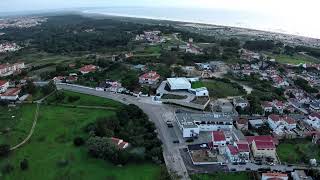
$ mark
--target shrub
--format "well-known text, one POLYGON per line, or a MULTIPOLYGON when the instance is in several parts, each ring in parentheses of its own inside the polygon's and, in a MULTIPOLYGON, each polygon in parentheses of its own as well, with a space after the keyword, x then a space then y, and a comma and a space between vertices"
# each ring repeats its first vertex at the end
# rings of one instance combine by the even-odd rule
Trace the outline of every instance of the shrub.
POLYGON ((83 138, 81 137, 76 137, 73 142, 74 142, 74 145, 78 147, 84 145, 85 142, 83 138))
POLYGON ((5 144, 1 144, 3 145, 0 145, 0 157, 4 157, 8 156, 8 155, 10 152, 10 145, 5 144))
POLYGON ((4 165, 1 170, 3 174, 7 174, 11 173, 14 169, 14 167, 10 164, 8 163, 4 165))
POLYGON ((78 101, 80 98, 80 96, 69 96, 68 98, 68 102, 72 103, 73 102, 78 101))
POLYGON ((20 163, 20 166, 21 170, 27 170, 29 168, 29 164, 27 159, 23 159, 20 163))

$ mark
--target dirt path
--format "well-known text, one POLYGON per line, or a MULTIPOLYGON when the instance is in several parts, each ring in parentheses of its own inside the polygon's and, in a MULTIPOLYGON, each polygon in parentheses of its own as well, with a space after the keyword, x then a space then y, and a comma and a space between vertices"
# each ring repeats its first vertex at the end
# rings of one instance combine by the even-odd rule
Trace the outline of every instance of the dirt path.
POLYGON ((29 141, 29 140, 33 134, 34 131, 37 124, 38 117, 40 104, 38 103, 37 102, 37 106, 34 118, 34 121, 31 129, 27 137, 20 143, 11 148, 10 147, 10 151, 16 150, 17 149, 22 146, 29 141))

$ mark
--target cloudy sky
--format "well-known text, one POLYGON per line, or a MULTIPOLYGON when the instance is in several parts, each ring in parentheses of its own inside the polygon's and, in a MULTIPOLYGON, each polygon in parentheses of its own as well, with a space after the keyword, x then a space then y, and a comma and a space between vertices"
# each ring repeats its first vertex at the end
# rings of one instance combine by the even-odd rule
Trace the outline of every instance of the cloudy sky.
POLYGON ((92 7, 131 6, 169 7, 200 8, 207 8, 227 10, 243 12, 257 13, 275 17, 275 19, 284 19, 285 26, 290 26, 291 31, 301 31, 302 27, 306 31, 312 31, 313 34, 318 34, 316 36, 320 38, 320 23, 318 23, 320 18, 319 8, 320 4, 320 0, 0 0, 0 12, 9 12, 38 10, 55 9, 65 9, 83 7, 92 7))

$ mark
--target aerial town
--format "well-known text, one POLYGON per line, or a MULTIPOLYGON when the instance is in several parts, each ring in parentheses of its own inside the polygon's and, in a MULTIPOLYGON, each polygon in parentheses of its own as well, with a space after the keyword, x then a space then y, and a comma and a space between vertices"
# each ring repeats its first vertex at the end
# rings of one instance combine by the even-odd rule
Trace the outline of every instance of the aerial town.
MULTIPOLYGON (((0 100, 1 104, 0 121, 9 116, 15 123, 20 123, 27 118, 39 117, 38 124, 31 127, 33 135, 24 141, 24 136, 29 130, 22 130, 22 135, 16 131, 24 127, 11 124, 0 126, 0 144, 10 144, 9 139, 19 146, 9 146, 12 152, 8 156, 15 162, 19 161, 14 158, 16 152, 23 151, 19 158, 26 158, 20 164, 21 168, 25 166, 28 157, 30 166, 28 171, 33 171, 32 156, 25 156, 32 150, 22 151, 30 145, 45 144, 50 135, 55 137, 49 146, 56 149, 54 144, 58 142, 60 148, 71 139, 67 149, 71 153, 61 156, 56 164, 62 169, 67 166, 71 169, 72 163, 80 161, 71 151, 71 144, 78 146, 85 144, 94 158, 99 158, 114 163, 115 159, 100 156, 99 152, 90 139, 95 138, 95 143, 99 142, 98 138, 107 138, 121 156, 121 152, 141 152, 136 146, 145 146, 144 142, 130 128, 139 124, 124 125, 120 118, 131 118, 136 112, 117 114, 120 125, 99 123, 103 127, 107 126, 118 127, 108 131, 102 130, 91 120, 87 127, 89 133, 85 135, 69 136, 66 130, 45 136, 36 134, 41 132, 37 128, 47 131, 55 127, 52 119, 45 117, 45 112, 60 115, 68 113, 64 118, 79 117, 74 114, 82 109, 80 128, 72 122, 65 124, 75 133, 84 134, 83 129, 86 125, 82 117, 97 117, 103 111, 110 111, 114 114, 118 113, 119 104, 135 105, 141 109, 154 124, 154 131, 144 136, 158 137, 161 141, 161 146, 154 142, 154 146, 162 147, 163 162, 172 179, 197 179, 198 174, 207 174, 218 173, 231 174, 235 173, 248 179, 314 180, 319 178, 320 144, 320 58, 304 49, 288 46, 280 42, 271 42, 267 40, 240 42, 234 39, 223 40, 213 43, 202 43, 202 38, 192 33, 184 34, 178 29, 172 32, 156 27, 147 27, 141 31, 134 31, 124 34, 130 34, 131 49, 117 50, 81 54, 80 58, 74 54, 64 57, 68 50, 53 56, 53 50, 60 51, 56 46, 41 50, 46 53, 29 56, 22 54, 29 50, 33 53, 37 45, 27 45, 18 40, 14 41, 5 38, 0 41, 0 100), (22 113, 26 113, 19 121, 14 118, 22 113), (45 121, 51 122, 46 128, 41 127, 45 121), (28 114, 26 107, 30 108, 36 114, 28 114), (11 114, 19 107, 22 112, 11 114), (94 104, 95 98, 99 99, 100 104, 94 104), (126 133, 120 131, 129 126, 126 133), (219 48, 214 45, 220 43, 219 48), (21 137, 16 139, 11 136, 21 137)), ((50 18, 32 17, 10 20, 0 20, 0 27, 3 31, 3 37, 11 31, 5 28, 28 28, 41 27, 42 23, 50 22, 50 18)), ((93 28, 87 27, 67 31, 75 35, 88 36, 97 32, 99 28, 93 28)), ((4 163, 0 163, 4 168, 4 177, 15 179, 19 176, 19 167, 9 168, 4 163)), ((146 155, 145 159, 161 165, 161 158, 146 155)), ((156 147, 150 145, 150 153, 156 152, 156 147)), ((36 39, 35 44, 45 44, 36 39)), ((0 149, 1 156, 5 153, 0 149)), ((82 147, 81 154, 86 148, 82 147)))

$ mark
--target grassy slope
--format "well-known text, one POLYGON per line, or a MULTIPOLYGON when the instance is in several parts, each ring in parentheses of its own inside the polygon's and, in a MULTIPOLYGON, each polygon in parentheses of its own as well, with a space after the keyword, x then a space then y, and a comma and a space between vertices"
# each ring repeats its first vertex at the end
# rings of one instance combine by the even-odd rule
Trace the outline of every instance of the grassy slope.
MULTIPOLYGON (((79 93, 68 91, 63 91, 65 95, 65 98, 63 102, 60 103, 67 104, 75 105, 92 106, 99 106, 110 107, 114 107, 116 108, 121 106, 121 103, 108 99, 100 98, 95 96, 87 95, 79 93), (70 97, 71 96, 80 96, 80 98, 78 101, 72 102, 73 103, 68 102, 68 97, 70 97)), ((55 101, 55 97, 56 96, 52 95, 48 98, 48 102, 50 102, 54 103, 55 101)))
POLYGON ((292 55, 294 56, 284 55, 278 55, 268 54, 273 58, 275 58, 277 62, 285 64, 291 64, 295 65, 303 63, 309 63, 307 64, 314 63, 319 63, 319 61, 316 61, 316 60, 306 56, 298 54, 292 55))
POLYGON ((218 173, 214 174, 199 174, 191 175, 191 179, 194 180, 249 180, 250 178, 248 174, 246 173, 230 173, 226 174, 222 173, 218 173))
POLYGON ((304 153, 311 158, 316 158, 318 161, 320 158, 320 147, 311 143, 311 140, 300 140, 297 142, 292 142, 288 140, 288 142, 286 142, 280 143, 280 144, 277 148, 277 152, 279 157, 281 161, 285 162, 294 163, 298 163, 302 161, 300 160, 304 160, 303 154, 297 150, 300 148, 303 153, 304 153))
POLYGON ((101 160, 98 160, 88 157, 85 147, 79 148, 74 147, 72 141, 77 136, 84 136, 83 127, 87 124, 94 121, 98 117, 111 116, 114 114, 112 111, 100 110, 75 109, 52 106, 41 106, 40 110, 40 114, 37 127, 31 140, 28 144, 13 153, 8 159, 0 161, 0 165, 7 161, 15 166, 15 170, 3 179, 8 180, 17 180, 26 179, 39 180, 44 178, 50 180, 76 179, 80 180, 91 179, 105 179, 108 177, 113 176, 117 179, 153 179, 155 174, 159 173, 159 167, 151 164, 135 165, 130 165, 123 167, 117 167, 101 160), (29 161, 29 170, 25 171, 21 171, 19 168, 19 162, 26 157, 29 161), (58 167, 57 163, 62 160, 68 160, 68 165, 64 167, 58 167))
POLYGON ((192 84, 192 88, 196 88, 205 87, 209 90, 210 94, 211 97, 222 98, 229 96, 236 96, 243 95, 239 90, 235 88, 230 84, 218 81, 213 81, 215 80, 208 82, 196 82, 192 84))
POLYGON ((0 107, 0 129, 1 131, 8 128, 12 129, 7 133, 3 134, 0 135, 0 144, 8 144, 12 146, 16 145, 17 144, 23 140, 27 135, 32 126, 33 121, 34 119, 34 115, 36 107, 35 105, 22 105, 24 106, 19 106, 12 108, 4 107, 0 107))

